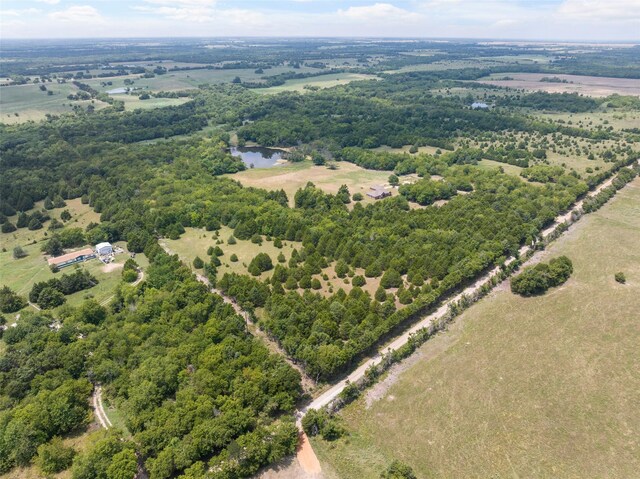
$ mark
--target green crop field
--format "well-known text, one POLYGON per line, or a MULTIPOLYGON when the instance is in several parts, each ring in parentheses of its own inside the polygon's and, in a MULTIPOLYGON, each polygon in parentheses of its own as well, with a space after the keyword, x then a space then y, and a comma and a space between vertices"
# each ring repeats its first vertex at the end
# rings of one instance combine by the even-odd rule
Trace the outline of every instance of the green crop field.
POLYGON ((537 477, 542 478, 635 477, 640 467, 640 415, 636 414, 640 403, 640 358, 638 354, 640 297, 640 180, 635 180, 599 211, 587 216, 547 250, 546 259, 564 254, 572 259, 575 270, 570 281, 540 297, 524 298, 513 295, 504 285, 461 315, 449 331, 426 343, 412 358, 341 413, 350 435, 333 443, 313 439, 327 478, 378 478, 382 469, 395 457, 411 465, 419 478, 478 477, 537 477), (614 273, 624 271, 628 284, 614 282, 614 273))

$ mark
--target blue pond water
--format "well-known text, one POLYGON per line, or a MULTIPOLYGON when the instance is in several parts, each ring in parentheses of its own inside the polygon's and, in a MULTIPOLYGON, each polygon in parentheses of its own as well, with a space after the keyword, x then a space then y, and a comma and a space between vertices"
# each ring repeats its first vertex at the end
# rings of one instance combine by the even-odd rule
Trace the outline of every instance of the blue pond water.
POLYGON ((260 147, 230 147, 230 153, 235 156, 239 156, 247 167, 262 168, 268 168, 280 165, 282 163, 277 163, 277 160, 281 159, 285 151, 270 148, 260 147))

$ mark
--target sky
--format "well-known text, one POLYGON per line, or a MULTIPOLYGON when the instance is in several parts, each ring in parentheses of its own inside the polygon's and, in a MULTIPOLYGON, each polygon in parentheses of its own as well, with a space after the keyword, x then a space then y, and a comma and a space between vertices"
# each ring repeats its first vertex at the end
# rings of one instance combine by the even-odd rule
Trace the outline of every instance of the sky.
POLYGON ((640 0, 334 0, 0 0, 0 38, 181 37, 269 36, 320 37, 391 37, 468 38, 585 41, 640 41, 640 0))

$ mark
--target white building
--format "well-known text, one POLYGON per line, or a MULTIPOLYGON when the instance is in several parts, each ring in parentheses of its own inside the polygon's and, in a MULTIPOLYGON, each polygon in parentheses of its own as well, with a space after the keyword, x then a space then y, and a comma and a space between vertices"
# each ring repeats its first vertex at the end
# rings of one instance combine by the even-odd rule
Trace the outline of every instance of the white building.
POLYGON ((95 249, 98 255, 103 256, 108 255, 113 253, 113 247, 110 243, 106 242, 103 242, 96 245, 95 249))

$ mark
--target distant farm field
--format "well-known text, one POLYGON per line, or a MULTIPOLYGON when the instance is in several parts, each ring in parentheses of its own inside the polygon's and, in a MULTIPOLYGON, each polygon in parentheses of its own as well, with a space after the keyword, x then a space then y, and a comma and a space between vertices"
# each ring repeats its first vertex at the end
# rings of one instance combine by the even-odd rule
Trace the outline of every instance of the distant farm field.
POLYGON ((79 91, 72 83, 59 84, 55 83, 46 83, 47 90, 41 91, 38 84, 30 84, 0 87, 0 123, 10 124, 26 122, 30 120, 37 121, 44 119, 47 113, 57 115, 73 112, 73 106, 80 106, 84 109, 91 104, 97 109, 104 108, 107 104, 97 100, 73 101, 67 99, 68 94, 75 94, 79 91), (49 95, 46 91, 51 91, 53 95, 49 95))
POLYGON ((304 87, 319 88, 328 88, 340 85, 344 85, 354 81, 367 80, 375 80, 379 78, 374 75, 351 73, 340 73, 336 74, 330 74, 306 78, 288 80, 282 85, 267 88, 263 88, 254 90, 258 93, 269 94, 279 93, 285 91, 291 91, 304 92, 309 90, 304 87))
POLYGON ((341 413, 350 435, 333 443, 313 439, 326 478, 380 478, 380 471, 395 458, 411 465, 419 478, 490 477, 584 478, 588 477, 635 478, 640 467, 640 356, 638 350, 640 335, 640 179, 636 179, 600 210, 583 219, 548 249, 546 259, 564 254, 572 259, 575 271, 568 282, 540 297, 524 298, 511 294, 507 284, 463 313, 448 331, 429 341, 403 365, 341 413), (614 281, 614 273, 624 271, 628 282, 623 285, 614 281))
POLYGON ((614 94, 640 96, 640 82, 635 79, 600 77, 546 73, 511 73, 507 74, 494 74, 488 77, 477 80, 477 82, 516 89, 535 90, 540 90, 552 93, 575 92, 594 97, 604 97, 614 94), (543 82, 539 80, 545 77, 554 77, 568 82, 566 83, 543 82), (513 78, 510 80, 501 80, 505 77, 513 78))

